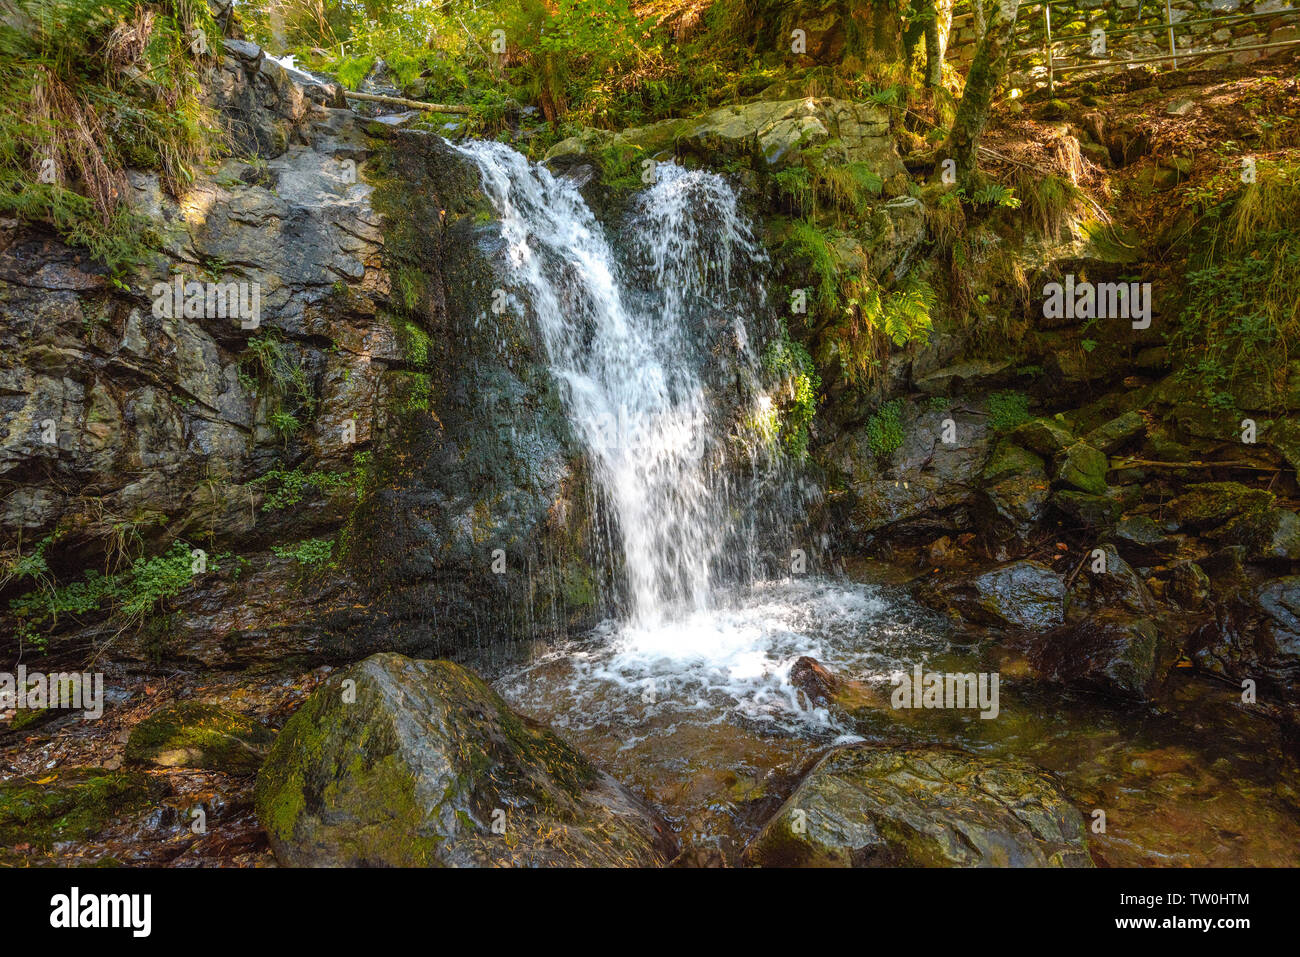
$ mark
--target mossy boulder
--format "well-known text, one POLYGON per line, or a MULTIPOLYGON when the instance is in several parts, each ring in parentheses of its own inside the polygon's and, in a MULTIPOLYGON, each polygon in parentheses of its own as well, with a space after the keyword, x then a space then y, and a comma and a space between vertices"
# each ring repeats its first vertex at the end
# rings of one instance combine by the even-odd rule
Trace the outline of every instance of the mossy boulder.
POLYGON ((1114 527, 1122 512, 1123 503, 1113 496, 1105 494, 1092 494, 1072 489, 1058 489, 1051 496, 1052 503, 1061 511, 1085 526, 1097 530, 1109 531, 1114 527))
POLYGON ((982 472, 981 493, 977 500, 976 517, 986 536, 993 540, 1024 539, 1041 518, 1048 500, 1049 484, 1044 462, 1040 457, 1003 438, 998 444, 982 472))
POLYGON ((1067 427, 1058 420, 1046 418, 1035 418, 1019 425, 1010 433, 1010 437, 1020 445, 1041 455, 1051 457, 1076 441, 1075 437, 1067 427))
POLYGON ((1096 428, 1084 436, 1084 441, 1089 445, 1107 454, 1113 454, 1146 433, 1146 424, 1141 414, 1136 411, 1128 411, 1096 428))
POLYGON ((182 767, 250 774, 258 770, 275 735, 255 720, 212 704, 185 701, 173 704, 147 717, 133 728, 124 751, 124 758, 128 763, 170 767, 182 767))
POLYGON ((58 770, 34 780, 18 778, 0 783, 0 847, 27 844, 47 851, 54 843, 89 839, 101 832, 117 818, 156 804, 166 791, 165 784, 140 771, 109 771, 96 768, 58 770))
POLYGON ((835 749, 820 761, 744 852, 745 863, 757 866, 891 867, 1091 866, 1083 818, 1049 774, 1028 764, 990 760, 945 748, 889 748, 850 746, 835 749))
POLYGON ((1087 443, 1080 441, 1065 447, 1057 454, 1054 465, 1054 478, 1059 483, 1086 493, 1103 496, 1107 490, 1106 476, 1109 463, 1105 454, 1087 443))
POLYGON ((1294 512, 1279 508, 1262 508, 1239 515, 1218 529, 1208 533, 1208 537, 1224 544, 1245 546, 1248 559, 1258 561, 1300 561, 1300 518, 1294 512))
POLYGON ((1269 491, 1249 487, 1236 482, 1211 482, 1188 486, 1180 496, 1171 503, 1172 515, 1180 526, 1191 531, 1199 531, 1221 525, 1240 514, 1268 508, 1274 504, 1275 496, 1269 491))
POLYGON ((669 829, 652 810, 552 732, 517 714, 473 672, 451 662, 415 660, 384 652, 342 671, 316 690, 280 733, 256 781, 256 809, 278 860, 292 866, 654 866, 666 863, 675 851, 669 829))

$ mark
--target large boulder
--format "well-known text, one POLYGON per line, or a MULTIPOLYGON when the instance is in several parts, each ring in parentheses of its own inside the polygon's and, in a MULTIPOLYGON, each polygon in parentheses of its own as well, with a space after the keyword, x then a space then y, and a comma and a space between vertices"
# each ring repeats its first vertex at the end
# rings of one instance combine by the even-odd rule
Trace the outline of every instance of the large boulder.
MULTIPOLYGON (((711 159, 726 158, 745 160, 760 159, 765 167, 774 170, 802 164, 803 150, 826 146, 823 157, 826 162, 865 163, 882 181, 905 171, 891 137, 888 111, 878 106, 827 97, 763 101, 724 106, 703 115, 678 135, 676 148, 711 159)), ((631 132, 623 136, 636 140, 631 132)))
POLYGON ((1136 616, 1128 610, 1113 609, 1098 611, 1079 621, 1075 621, 1030 638, 1026 657, 1042 679, 1070 687, 1127 699, 1147 699, 1155 693, 1171 661, 1164 652, 1158 627, 1151 618, 1136 616))
POLYGON ((651 809, 548 730, 515 713, 481 679, 463 667, 444 661, 420 661, 384 652, 335 675, 309 698, 280 733, 256 782, 256 808, 278 860, 293 866, 652 866, 665 864, 675 853, 670 831, 651 809))
POLYGON ((1044 461, 1038 456, 1004 439, 999 442, 982 473, 981 489, 976 504, 976 518, 985 534, 994 541, 1025 539, 1041 518, 1048 500, 1049 484, 1044 461))
POLYGON ((1063 623, 1066 592, 1063 577, 1044 564, 1029 560, 1001 564, 976 575, 959 574, 924 583, 917 591, 917 596, 924 604, 945 612, 952 618, 980 626, 1005 629, 1046 629, 1063 623))
POLYGON ((820 761, 744 852, 745 863, 760 866, 829 866, 852 867, 901 866, 956 867, 1019 866, 1091 867, 1083 818, 1050 775, 1030 765, 990 760, 956 751, 932 747, 911 749, 850 746, 835 749, 820 761))

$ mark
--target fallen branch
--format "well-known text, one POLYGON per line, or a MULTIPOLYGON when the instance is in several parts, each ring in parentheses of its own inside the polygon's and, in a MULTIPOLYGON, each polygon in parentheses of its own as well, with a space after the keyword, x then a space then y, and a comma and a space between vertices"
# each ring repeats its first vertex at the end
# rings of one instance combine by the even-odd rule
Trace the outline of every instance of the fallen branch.
POLYGON ((353 99, 438 113, 468 115, 472 109, 466 105, 433 104, 397 97, 348 91, 344 91, 344 95, 349 99, 353 99))
POLYGON ((1197 461, 1183 462, 1165 462, 1140 459, 1122 459, 1118 464, 1111 466, 1111 470, 1135 467, 1190 469, 1203 469, 1226 468, 1244 469, 1265 472, 1278 472, 1283 471, 1283 467, 1273 466, 1262 466, 1244 462, 1201 462, 1197 461))

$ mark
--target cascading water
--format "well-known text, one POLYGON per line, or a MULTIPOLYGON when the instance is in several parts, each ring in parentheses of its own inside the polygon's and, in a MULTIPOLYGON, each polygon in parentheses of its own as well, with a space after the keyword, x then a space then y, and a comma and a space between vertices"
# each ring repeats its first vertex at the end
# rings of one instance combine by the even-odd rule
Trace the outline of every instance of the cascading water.
MULTIPOLYGON (((565 387, 570 418, 593 463, 597 481, 613 511, 621 538, 630 618, 637 626, 652 627, 682 613, 708 609, 722 570, 736 565, 738 526, 722 463, 726 437, 718 423, 729 421, 701 372, 711 357, 709 330, 694 329, 708 313, 724 313, 736 274, 750 271, 764 257, 739 212, 736 196, 720 176, 663 165, 657 183, 638 198, 629 217, 629 269, 645 275, 641 290, 633 292, 601 227, 572 183, 534 165, 501 143, 481 142, 461 148, 479 166, 486 191, 500 214, 512 272, 509 280, 528 301, 514 304, 529 311, 544 340, 553 373, 565 387)), ((735 316, 720 327, 732 347, 731 365, 758 372, 743 320, 735 316)))
POLYGON ((859 676, 882 678, 903 663, 925 658, 934 642, 912 622, 898 621, 871 587, 818 580, 769 582, 756 540, 777 527, 789 531, 795 516, 776 457, 764 458, 760 441, 743 427, 764 410, 763 377, 746 317, 761 315, 764 256, 741 212, 737 195, 722 176, 661 164, 656 183, 633 198, 619 226, 617 252, 575 186, 499 143, 480 142, 458 147, 478 167, 486 193, 498 212, 507 250, 511 307, 527 311, 543 338, 552 373, 563 386, 569 418, 587 453, 621 541, 627 612, 501 679, 498 686, 514 703, 573 733, 592 731, 637 752, 640 766, 662 763, 679 746, 663 740, 691 727, 718 726, 737 716, 765 728, 833 736, 841 732, 824 709, 813 708, 788 682, 790 667, 800 655, 811 655, 859 676), (905 659, 881 652, 910 642, 905 659))

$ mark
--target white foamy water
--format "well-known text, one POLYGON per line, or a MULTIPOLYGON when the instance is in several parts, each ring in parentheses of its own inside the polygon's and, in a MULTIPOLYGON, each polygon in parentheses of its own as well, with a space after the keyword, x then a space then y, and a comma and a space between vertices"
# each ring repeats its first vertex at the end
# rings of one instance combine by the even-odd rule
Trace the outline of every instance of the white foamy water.
POLYGON ((718 597, 718 607, 648 627, 609 621, 590 635, 556 647, 497 683, 500 691, 513 702, 536 709, 538 701, 556 726, 579 730, 603 726, 628 732, 630 743, 656 723, 669 726, 676 722, 714 723, 745 720, 788 732, 838 733, 846 731, 789 682, 791 668, 800 656, 812 656, 841 675, 888 688, 889 677, 950 648, 917 608, 900 615, 900 607, 873 586, 814 579, 761 583, 718 597))
POLYGON ((743 439, 735 426, 766 397, 726 383, 760 379, 743 292, 754 289, 766 262, 729 183, 716 174, 660 164, 656 184, 638 193, 618 229, 625 256, 619 257, 576 187, 500 143, 478 142, 458 147, 480 170, 484 189, 499 215, 509 263, 505 282, 513 308, 523 310, 541 334, 575 434, 583 444, 620 543, 625 617, 607 621, 583 640, 563 645, 501 683, 503 692, 531 711, 544 701, 548 719, 560 725, 630 724, 679 715, 694 721, 749 720, 788 728, 830 727, 829 716, 810 707, 787 679, 795 659, 806 654, 856 675, 895 669, 903 662, 879 649, 893 626, 890 611, 872 588, 809 581, 748 585, 757 562, 754 517, 785 513, 786 528, 796 517, 774 474, 781 463, 753 456, 740 485, 726 458, 743 439))

